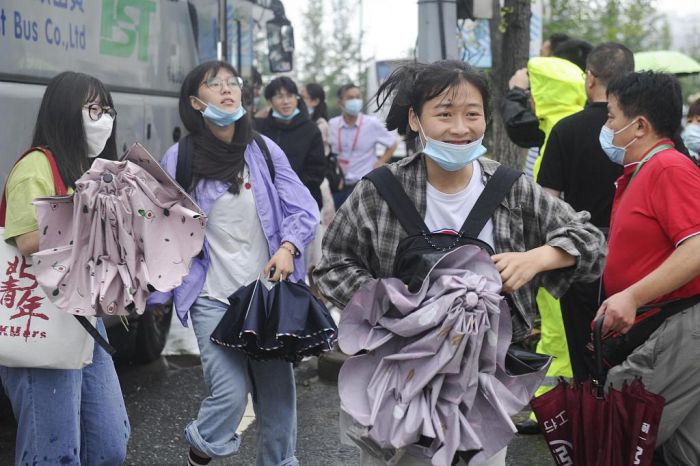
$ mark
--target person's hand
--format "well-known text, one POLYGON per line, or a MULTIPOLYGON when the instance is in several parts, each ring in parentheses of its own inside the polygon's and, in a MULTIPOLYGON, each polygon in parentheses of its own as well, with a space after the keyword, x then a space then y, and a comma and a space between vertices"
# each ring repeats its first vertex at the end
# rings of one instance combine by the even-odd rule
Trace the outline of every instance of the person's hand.
POLYGON ((542 266, 535 251, 529 251, 525 252, 512 252, 497 254, 491 257, 494 262, 496 267, 500 274, 503 284, 502 291, 508 293, 513 293, 532 280, 536 274, 542 271, 542 266))
POLYGON ((263 273, 270 281, 275 282, 282 280, 288 279, 294 270, 294 256, 291 250, 294 246, 289 243, 283 243, 264 268, 263 273), (273 275, 269 277, 271 269, 273 271, 273 275))
POLYGON ((596 320, 603 315, 605 315, 602 331, 603 337, 613 332, 617 332, 625 334, 630 330, 635 320, 637 310, 640 305, 635 299, 631 292, 626 290, 615 294, 604 301, 597 312, 595 319, 596 320))
POLYGON ((513 75, 509 81, 508 85, 511 90, 515 87, 525 90, 529 89, 530 86, 529 81, 529 77, 528 73, 527 68, 521 68, 513 75))

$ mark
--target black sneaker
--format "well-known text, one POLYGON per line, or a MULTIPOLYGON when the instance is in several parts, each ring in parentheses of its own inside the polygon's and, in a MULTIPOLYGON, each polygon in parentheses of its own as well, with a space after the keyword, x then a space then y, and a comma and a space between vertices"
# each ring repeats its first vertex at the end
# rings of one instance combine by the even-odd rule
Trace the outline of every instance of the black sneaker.
POLYGON ((540 427, 537 422, 530 419, 526 420, 515 424, 518 433, 524 435, 534 435, 542 433, 540 427))

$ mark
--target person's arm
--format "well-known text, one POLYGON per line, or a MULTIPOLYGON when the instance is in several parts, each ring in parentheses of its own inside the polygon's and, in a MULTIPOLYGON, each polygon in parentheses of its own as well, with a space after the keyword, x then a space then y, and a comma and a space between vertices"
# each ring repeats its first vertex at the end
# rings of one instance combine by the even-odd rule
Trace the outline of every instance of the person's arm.
POLYGON ((531 248, 523 252, 506 252, 494 255, 493 259, 503 279, 505 290, 511 292, 516 290, 539 276, 538 280, 554 297, 560 297, 573 281, 591 282, 600 276, 607 251, 606 243, 601 232, 588 222, 590 216, 588 212, 575 212, 568 204, 545 193, 539 185, 521 176, 514 186, 515 196, 521 207, 526 246, 531 248))
POLYGON ((22 254, 26 257, 39 251, 39 240, 40 236, 38 230, 34 230, 34 231, 17 236, 15 239, 17 247, 22 254))
POLYGON ((313 277, 321 293, 340 309, 345 307, 357 289, 375 277, 372 264, 378 267, 378 261, 373 243, 376 233, 374 229, 379 215, 379 197, 370 181, 363 180, 356 187, 351 195, 336 213, 323 239, 321 261, 314 270, 313 277))
POLYGON ((389 146, 381 157, 380 156, 374 166, 375 169, 389 162, 391 159, 398 146, 398 142, 394 142, 393 145, 389 146))
POLYGON ((642 279, 621 292, 615 294, 603 302, 597 313, 596 318, 604 314, 603 333, 617 332, 626 333, 630 330, 635 320, 637 309, 642 306, 670 293, 688 283, 700 274, 700 234, 683 241, 669 257, 657 268, 642 279))
POLYGON ((545 138, 545 134, 539 127, 539 121, 530 107, 529 98, 529 92, 523 89, 514 86, 506 95, 501 104, 501 115, 503 119, 509 139, 515 144, 523 148, 540 147, 544 144, 545 138))

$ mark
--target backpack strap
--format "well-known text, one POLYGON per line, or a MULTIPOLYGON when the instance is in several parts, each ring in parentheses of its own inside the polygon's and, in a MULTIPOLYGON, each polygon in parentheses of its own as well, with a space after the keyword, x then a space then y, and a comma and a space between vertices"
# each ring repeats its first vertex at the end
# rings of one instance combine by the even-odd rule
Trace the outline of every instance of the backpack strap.
POLYGON ((176 181, 186 192, 190 192, 190 188, 192 183, 192 161, 194 149, 193 146, 193 140, 192 136, 188 134, 179 141, 178 148, 178 155, 176 169, 176 181))
MULTIPOLYGON (((13 168, 27 155, 35 151, 40 151, 45 155, 50 165, 52 173, 54 186, 57 196, 63 196, 67 194, 67 189, 58 169, 55 159, 49 149, 45 147, 33 147, 21 155, 17 160, 13 166, 13 168)), ((5 188, 3 188, 2 197, 0 201, 0 228, 5 226, 7 203, 6 201, 5 188)))
POLYGON ((260 133, 254 131, 253 138, 263 154, 270 173, 272 182, 274 183, 276 173, 273 161, 268 147, 260 133))
POLYGON ((522 173, 518 171, 500 164, 487 183, 482 193, 479 197, 464 223, 460 232, 462 236, 477 238, 480 233, 488 221, 493 215, 496 209, 505 198, 516 180, 520 177, 522 173))
MULTIPOLYGON (((188 134, 179 141, 178 148, 178 156, 176 168, 176 180, 186 192, 190 192, 191 186, 193 180, 192 171, 192 162, 194 150, 193 140, 192 136, 188 134)), ((254 140, 260 149, 267 165, 273 182, 274 183, 276 172, 269 149, 262 136, 258 133, 254 131, 253 136, 254 140)))
POLYGON ((382 166, 365 175, 364 179, 371 181, 381 196, 388 205, 391 211, 397 218, 402 226, 409 235, 415 235, 429 232, 428 228, 421 217, 413 202, 408 196, 398 180, 395 176, 386 166, 382 166))

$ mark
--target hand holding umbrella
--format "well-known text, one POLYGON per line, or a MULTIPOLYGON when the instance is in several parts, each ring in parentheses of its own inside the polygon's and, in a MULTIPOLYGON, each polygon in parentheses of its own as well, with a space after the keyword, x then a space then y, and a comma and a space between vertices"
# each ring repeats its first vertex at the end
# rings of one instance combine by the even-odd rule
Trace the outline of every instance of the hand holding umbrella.
POLYGON ((287 279, 294 272, 294 259, 296 252, 296 248, 290 243, 285 241, 281 245, 277 252, 272 257, 263 270, 264 276, 269 277, 270 281, 275 282, 287 279))

